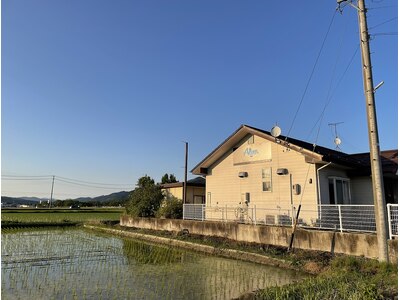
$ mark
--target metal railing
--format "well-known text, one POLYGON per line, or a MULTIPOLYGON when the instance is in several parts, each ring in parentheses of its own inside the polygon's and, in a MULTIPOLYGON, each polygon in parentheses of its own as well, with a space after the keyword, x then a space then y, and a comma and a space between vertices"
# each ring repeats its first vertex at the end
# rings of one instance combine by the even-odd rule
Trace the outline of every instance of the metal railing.
POLYGON ((398 204, 387 204, 388 223, 389 225, 389 238, 392 239, 394 238, 392 237, 398 237, 398 204))
MULTIPOLYGON (((308 228, 322 229, 344 231, 367 232, 376 232, 374 205, 319 205, 313 209, 305 207, 301 209, 298 222, 298 226, 308 228)), ((235 222, 251 224, 255 224, 285 226, 292 226, 296 213, 296 207, 259 208, 255 206, 240 205, 236 207, 230 206, 207 206, 204 204, 185 204, 183 219, 235 222)), ((397 206, 396 209, 391 209, 392 213, 392 219, 396 226, 392 225, 397 235, 397 206), (396 213, 394 218, 394 211, 396 213)))

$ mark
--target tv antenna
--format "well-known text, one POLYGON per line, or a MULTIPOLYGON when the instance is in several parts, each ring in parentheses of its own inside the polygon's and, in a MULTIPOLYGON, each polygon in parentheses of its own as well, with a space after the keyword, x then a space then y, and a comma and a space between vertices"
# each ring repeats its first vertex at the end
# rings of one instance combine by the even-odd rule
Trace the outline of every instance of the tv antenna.
POLYGON ((344 123, 345 122, 338 122, 334 123, 329 123, 328 126, 333 127, 334 127, 335 135, 334 143, 336 146, 336 150, 341 150, 339 146, 341 144, 341 140, 338 135, 337 130, 337 126, 344 123))

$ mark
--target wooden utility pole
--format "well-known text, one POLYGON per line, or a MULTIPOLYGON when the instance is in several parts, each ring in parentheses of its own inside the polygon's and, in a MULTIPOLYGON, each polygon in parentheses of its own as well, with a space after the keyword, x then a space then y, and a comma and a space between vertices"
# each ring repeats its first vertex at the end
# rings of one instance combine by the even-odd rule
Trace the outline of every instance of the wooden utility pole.
POLYGON ((53 193, 54 185, 54 181, 55 177, 53 174, 52 182, 51 195, 50 199, 49 208, 51 208, 52 204, 53 193))
POLYGON ((366 103, 369 141, 372 181, 375 215, 378 245, 379 259, 380 261, 389 262, 388 254, 387 237, 386 214, 383 180, 378 133, 376 113, 374 93, 375 89, 373 85, 373 81, 369 43, 369 36, 367 24, 366 11, 364 0, 358 0, 358 6, 353 5, 351 1, 347 0, 337 0, 339 7, 342 2, 346 2, 358 10, 358 15, 361 52, 362 64, 362 70, 366 103))
POLYGON ((366 11, 364 0, 358 0, 358 13, 361 49, 364 85, 364 89, 366 101, 367 116, 369 136, 370 155, 373 191, 374 195, 374 202, 379 254, 379 260, 382 261, 388 262, 387 231, 386 224, 385 201, 380 151, 375 104, 373 80, 369 44, 369 36, 367 24, 366 11))
POLYGON ((187 202, 187 172, 188 154, 188 142, 185 142, 185 171, 184 178, 183 195, 183 203, 186 204, 187 202))

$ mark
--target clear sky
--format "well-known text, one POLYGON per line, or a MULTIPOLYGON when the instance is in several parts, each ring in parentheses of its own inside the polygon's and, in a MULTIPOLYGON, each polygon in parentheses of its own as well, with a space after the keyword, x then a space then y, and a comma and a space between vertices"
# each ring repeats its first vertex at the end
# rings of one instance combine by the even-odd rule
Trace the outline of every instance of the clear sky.
MULTIPOLYGON (((53 196, 58 199, 103 195, 116 191, 133 189, 138 178, 147 174, 159 182, 163 173, 173 173, 181 181, 184 175, 184 141, 189 142, 189 171, 243 123, 269 131, 277 122, 283 134, 334 149, 334 132, 328 123, 344 122, 336 128, 342 141, 341 150, 347 153, 368 152, 368 138, 360 59, 358 27, 356 10, 348 5, 341 13, 335 13, 336 0, 273 1, 213 0, 192 1, 182 0, 2 0, 2 74, 1 141, 2 195, 50 197, 51 177, 19 177, 50 175, 64 177, 63 182, 56 177, 53 196), (317 122, 328 102, 321 124, 317 122), (94 188, 81 181, 98 183, 94 188), (76 179, 74 185, 65 178, 76 179)), ((398 148, 398 9, 396 0, 367 0, 374 81, 375 85, 384 80, 384 84, 376 93, 377 111, 381 150, 398 148)))

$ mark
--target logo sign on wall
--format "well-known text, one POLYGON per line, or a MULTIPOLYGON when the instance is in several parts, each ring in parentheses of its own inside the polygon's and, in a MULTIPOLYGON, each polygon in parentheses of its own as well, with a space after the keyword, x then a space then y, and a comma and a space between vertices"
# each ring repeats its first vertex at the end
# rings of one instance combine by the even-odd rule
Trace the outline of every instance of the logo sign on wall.
POLYGON ((266 142, 262 143, 258 143, 250 144, 245 143, 238 148, 233 154, 233 161, 234 165, 245 164, 260 162, 267 161, 271 160, 271 144, 266 142))

